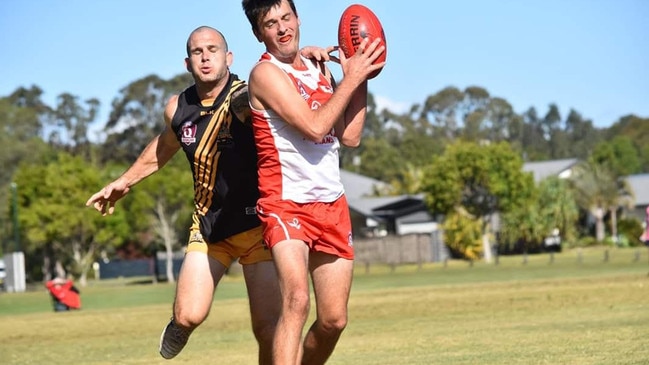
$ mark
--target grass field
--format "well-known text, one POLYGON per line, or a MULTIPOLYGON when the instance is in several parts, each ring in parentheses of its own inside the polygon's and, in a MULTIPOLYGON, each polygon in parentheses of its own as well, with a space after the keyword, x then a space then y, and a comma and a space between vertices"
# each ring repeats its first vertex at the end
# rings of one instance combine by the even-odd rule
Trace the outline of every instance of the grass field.
MULTIPOLYGON (((367 274, 360 265, 356 274, 350 302, 350 321, 329 364, 347 365, 386 364, 556 364, 649 364, 649 262, 646 249, 611 249, 609 262, 603 262, 603 248, 583 250, 583 261, 577 261, 577 250, 558 254, 550 265, 549 255, 533 255, 524 266, 520 256, 501 257, 499 265, 450 261, 448 265, 402 266, 395 268, 372 266, 367 274)), ((144 284, 124 280, 92 282, 82 290, 83 310, 55 313, 45 289, 32 292, 0 294, 0 364, 256 364, 256 346, 250 330, 245 289, 241 277, 227 277, 219 288, 210 316, 194 333, 185 350, 171 362, 162 359, 157 352, 159 335, 170 315, 174 286, 165 284, 144 284)))

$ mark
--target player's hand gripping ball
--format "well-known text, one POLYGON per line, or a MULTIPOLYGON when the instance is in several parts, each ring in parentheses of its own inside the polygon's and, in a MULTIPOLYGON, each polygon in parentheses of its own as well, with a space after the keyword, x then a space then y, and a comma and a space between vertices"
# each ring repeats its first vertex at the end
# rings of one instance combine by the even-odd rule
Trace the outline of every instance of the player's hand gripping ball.
MULTIPOLYGON (((372 10, 361 4, 353 4, 344 10, 341 16, 338 29, 338 40, 340 49, 343 51, 346 57, 350 57, 354 55, 364 38, 368 38, 371 43, 375 38, 380 37, 385 48, 384 52, 380 55, 374 63, 380 63, 385 61, 387 56, 387 45, 382 25, 377 17, 372 10)), ((368 79, 374 78, 381 72, 382 68, 375 71, 369 75, 368 79)))

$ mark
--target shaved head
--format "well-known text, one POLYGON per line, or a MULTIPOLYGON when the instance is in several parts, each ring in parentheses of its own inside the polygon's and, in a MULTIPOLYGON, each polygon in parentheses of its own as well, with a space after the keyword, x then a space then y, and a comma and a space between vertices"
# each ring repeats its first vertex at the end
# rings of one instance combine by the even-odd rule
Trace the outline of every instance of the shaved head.
POLYGON ((224 36, 221 32, 214 28, 207 26, 200 26, 191 32, 187 40, 186 47, 187 55, 189 56, 191 52, 191 38, 196 34, 203 32, 213 32, 218 34, 223 41, 225 53, 226 52, 228 51, 228 45, 226 40, 224 36))

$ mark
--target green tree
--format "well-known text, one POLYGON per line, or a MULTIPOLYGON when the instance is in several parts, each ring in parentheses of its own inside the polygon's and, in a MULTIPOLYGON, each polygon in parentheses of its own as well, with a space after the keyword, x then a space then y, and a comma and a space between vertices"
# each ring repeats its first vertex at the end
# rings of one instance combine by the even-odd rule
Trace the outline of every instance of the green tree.
POLYGON ((0 161, 3 167, 0 171, 0 185, 5 186, 9 183, 14 172, 19 163, 34 157, 34 152, 43 149, 44 145, 40 138, 41 128, 37 111, 31 108, 14 105, 8 98, 0 98, 0 119, 1 123, 0 143, 3 147, 0 151, 0 161))
POLYGON ((5 242, 12 240, 9 227, 9 208, 12 204, 4 204, 10 201, 10 185, 14 177, 15 171, 20 163, 27 163, 35 161, 42 155, 47 154, 50 150, 41 138, 42 129, 41 112, 48 112, 40 100, 41 91, 37 88, 29 89, 20 88, 10 96, 0 98, 0 150, 0 198, 0 208, 0 222, 4 222, 4 229, 0 229, 0 241, 5 242))
POLYGON ((92 191, 100 184, 95 169, 79 157, 74 157, 61 151, 55 159, 44 164, 26 164, 21 166, 16 175, 16 182, 19 188, 20 214, 20 224, 26 244, 27 253, 41 251, 52 252, 54 258, 44 257, 44 273, 53 270, 49 263, 61 263, 68 272, 79 278, 81 286, 86 284, 87 274, 103 248, 108 245, 118 245, 128 236, 128 224, 121 213, 102 220, 100 215, 89 215, 85 203, 88 191, 92 191))
POLYGON ((489 141, 494 142, 509 141, 511 133, 516 129, 511 130, 514 123, 516 114, 513 109, 513 108, 505 99, 494 97, 489 102, 486 109, 487 112, 485 122, 483 127, 485 135, 489 141))
POLYGON ((482 227, 483 223, 481 218, 473 216, 461 208, 459 208, 450 212, 446 217, 442 226, 444 234, 444 241, 454 255, 464 258, 470 261, 478 260, 482 255, 483 251, 482 242, 482 227))
POLYGON ((395 180, 391 181, 391 188, 395 194, 405 194, 412 195, 417 194, 421 192, 421 186, 423 175, 423 168, 419 168, 410 163, 406 163, 406 168, 404 172, 400 174, 399 178, 395 180))
POLYGON ((633 115, 628 115, 621 118, 610 127, 603 131, 605 140, 610 140, 618 136, 624 136, 629 137, 639 152, 642 167, 641 171, 645 173, 649 173, 649 128, 646 127, 649 125, 649 118, 643 118, 633 115))
POLYGON ((83 106, 78 101, 78 97, 68 93, 63 93, 58 96, 56 108, 52 112, 52 119, 50 122, 54 127, 50 133, 49 141, 55 145, 70 152, 70 153, 84 157, 86 160, 90 160, 90 143, 88 135, 89 124, 95 121, 99 109, 100 103, 96 98, 88 99, 83 106))
POLYGON ((560 112, 556 104, 550 104, 547 112, 542 121, 543 130, 545 135, 549 142, 550 149, 549 154, 553 159, 563 158, 565 157, 563 148, 565 147, 564 141, 566 141, 562 132, 562 120, 560 112))
POLYGON ((368 104, 365 122, 363 132, 363 137, 372 137, 379 138, 383 137, 384 129, 384 122, 385 118, 380 116, 384 113, 390 111, 384 110, 378 110, 378 108, 373 94, 368 92, 368 104))
POLYGON ((511 248, 515 247, 519 243, 526 254, 532 246, 540 244, 549 232, 541 214, 541 208, 539 205, 538 194, 523 204, 514 207, 502 215, 501 231, 499 237, 500 241, 499 243, 511 248))
POLYGON ((523 156, 526 161, 535 161, 550 159, 549 148, 549 135, 545 133, 542 121, 538 116, 536 109, 532 107, 527 110, 523 115, 523 130, 521 138, 521 144, 523 147, 523 156))
POLYGON ((464 93, 456 87, 449 86, 430 96, 426 99, 421 112, 423 117, 433 122, 438 128, 441 134, 448 140, 453 140, 457 137, 460 126, 460 105, 465 97, 464 93))
POLYGON ((487 110, 492 100, 487 90, 481 87, 475 86, 469 86, 463 91, 453 86, 449 86, 432 95, 427 97, 421 109, 421 118, 430 121, 435 127, 435 132, 441 136, 447 141, 452 141, 456 138, 462 136, 467 140, 477 140, 483 138, 479 135, 483 134, 485 120, 489 117, 487 110))
MULTIPOLYGON (((183 153, 177 153, 163 168, 135 185, 124 200, 122 210, 124 210, 134 227, 133 235, 139 238, 139 242, 144 250, 151 245, 162 245, 167 254, 166 273, 169 283, 175 283, 172 260, 173 252, 181 247, 180 237, 185 241, 191 221, 191 214, 193 210, 193 182, 191 172, 187 167, 188 163, 183 153)), ((148 249, 149 252, 157 250, 148 249)))
POLYGON ((358 166, 353 166, 350 170, 379 180, 389 182, 398 179, 401 169, 402 159, 398 150, 392 146, 384 139, 379 139, 369 138, 362 141, 361 146, 360 162, 358 166))
POLYGON ((591 157, 597 164, 604 165, 614 174, 619 177, 633 174, 641 172, 642 167, 639 152, 634 145, 630 137, 626 136, 615 136, 611 141, 603 141, 596 145, 591 157))
POLYGON ((402 160, 407 161, 415 166, 420 167, 430 162, 430 156, 440 154, 443 150, 444 142, 438 137, 430 124, 425 119, 413 119, 408 115, 403 115, 391 120, 400 126, 398 134, 394 133, 395 138, 390 139, 392 145, 400 152, 402 160))
POLYGON ((540 182, 539 187, 538 204, 540 213, 543 223, 543 229, 547 235, 555 228, 559 229, 562 240, 570 242, 577 238, 576 226, 579 216, 579 212, 573 191, 568 180, 562 179, 556 176, 551 176, 540 182))
POLYGON ((450 145, 442 155, 434 157, 432 162, 424 171, 422 189, 426 196, 426 204, 433 213, 448 214, 453 211, 462 208, 472 215, 483 219, 482 236, 485 261, 491 261, 491 245, 490 241, 492 216, 497 212, 505 213, 527 201, 531 195, 534 187, 532 176, 522 171, 522 160, 507 143, 482 145, 460 142, 450 145))
POLYGON ((583 209, 589 212, 596 219, 596 225, 595 229, 597 242, 602 242, 605 237, 605 232, 604 217, 607 212, 611 215, 611 234, 614 239, 617 237, 617 212, 620 207, 629 204, 629 197, 633 197, 633 193, 625 179, 619 177, 606 165, 600 164, 593 160, 589 160, 580 164, 575 167, 574 173, 571 178, 572 186, 574 190, 577 204, 583 209))
POLYGON ((523 204, 514 206, 511 210, 503 214, 501 236, 502 241, 511 247, 515 243, 522 243, 526 251, 543 243, 545 239, 557 228, 563 241, 570 242, 576 240, 576 224, 579 216, 579 212, 569 182, 554 175, 541 181, 528 200, 523 204))
MULTIPOLYGON (((398 159, 407 163, 399 162, 390 169, 390 178, 386 179, 387 175, 381 176, 371 176, 389 182, 402 187, 408 185, 412 187, 412 182, 407 181, 412 178, 412 172, 420 169, 430 162, 431 156, 440 154, 443 150, 444 142, 435 131, 436 127, 432 126, 426 119, 420 118, 414 118, 415 112, 397 115, 387 111, 383 111, 382 116, 386 120, 385 125, 391 126, 384 131, 382 140, 388 143, 391 148, 398 152, 398 159), (397 168, 392 174, 392 168, 397 168)), ((363 144, 360 148, 365 151, 363 144)), ((375 148, 371 144, 369 148, 375 148)))
POLYGON ((163 114, 166 103, 170 96, 181 91, 193 83, 189 73, 185 73, 166 80, 162 79, 156 75, 150 75, 135 81, 120 90, 120 96, 113 100, 111 113, 105 127, 107 137, 104 143, 103 154, 100 158, 101 162, 114 161, 128 163, 134 161, 150 140, 158 134, 163 128, 163 114))
MULTIPOLYGON (((11 104, 20 107, 33 109, 39 116, 46 116, 51 111, 51 107, 44 103, 41 98, 43 91, 40 87, 33 85, 29 88, 19 87, 7 97, 11 104)), ((40 120, 39 123, 43 124, 44 120, 40 120)))
POLYGON ((593 125, 592 120, 585 120, 582 115, 573 109, 571 109, 566 120, 565 127, 565 132, 568 139, 569 151, 566 157, 571 157, 585 160, 592 152, 595 146, 601 139, 600 132, 593 125))

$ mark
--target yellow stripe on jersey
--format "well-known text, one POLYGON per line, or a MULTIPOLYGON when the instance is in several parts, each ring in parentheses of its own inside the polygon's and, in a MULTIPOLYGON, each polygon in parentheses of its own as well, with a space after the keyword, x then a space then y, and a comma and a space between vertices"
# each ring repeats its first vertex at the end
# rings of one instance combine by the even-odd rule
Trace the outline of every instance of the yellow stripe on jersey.
POLYGON ((221 104, 214 112, 194 154, 194 165, 196 180, 196 195, 195 199, 201 213, 205 214, 211 205, 213 197, 217 174, 218 164, 220 153, 217 146, 218 136, 221 129, 225 127, 229 130, 232 120, 232 116, 229 109, 230 108, 231 96, 237 90, 244 86, 244 81, 240 80, 236 80, 231 85, 229 93, 221 104))

